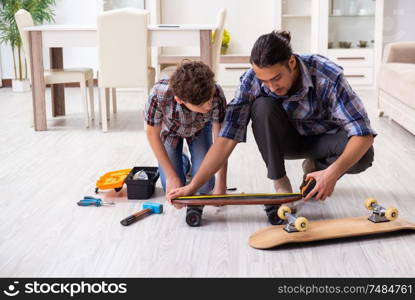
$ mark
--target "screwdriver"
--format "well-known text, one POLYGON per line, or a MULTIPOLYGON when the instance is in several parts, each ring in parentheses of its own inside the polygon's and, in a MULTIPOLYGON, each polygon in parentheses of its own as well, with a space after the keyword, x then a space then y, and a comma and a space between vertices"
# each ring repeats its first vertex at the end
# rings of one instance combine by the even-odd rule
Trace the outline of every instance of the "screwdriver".
POLYGON ((114 202, 106 202, 99 198, 95 198, 91 196, 85 196, 84 199, 81 200, 76 203, 80 206, 98 206, 96 207, 103 206, 111 206, 115 204, 114 202))

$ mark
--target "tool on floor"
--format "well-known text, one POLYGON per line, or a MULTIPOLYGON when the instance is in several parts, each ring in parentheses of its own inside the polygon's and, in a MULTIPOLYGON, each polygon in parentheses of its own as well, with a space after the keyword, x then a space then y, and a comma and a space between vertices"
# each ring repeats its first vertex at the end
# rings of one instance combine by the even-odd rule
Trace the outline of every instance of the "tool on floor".
POLYGON ((157 214, 161 214, 163 211, 163 205, 159 203, 148 202, 144 202, 142 208, 144 208, 140 211, 120 221, 121 225, 127 226, 133 223, 146 216, 150 215, 154 213, 157 214))
POLYGON ((133 169, 121 169, 123 170, 118 170, 109 172, 102 175, 96 183, 95 193, 99 193, 99 190, 104 190, 113 189, 117 192, 121 191, 122 188, 127 177, 131 171, 133 169))
POLYGON ((111 206, 116 204, 113 202, 106 202, 99 198, 95 198, 91 196, 85 196, 84 199, 81 200, 76 203, 80 206, 98 206, 96 207, 103 206, 111 206))

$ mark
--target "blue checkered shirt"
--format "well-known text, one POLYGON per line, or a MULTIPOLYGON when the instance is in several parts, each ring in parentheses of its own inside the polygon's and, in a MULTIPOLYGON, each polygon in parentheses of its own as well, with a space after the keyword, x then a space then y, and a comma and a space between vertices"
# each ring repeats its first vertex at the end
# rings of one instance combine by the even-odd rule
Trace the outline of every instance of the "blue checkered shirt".
POLYGON ((277 101, 281 101, 289 119, 300 135, 305 136, 335 133, 341 129, 345 130, 349 136, 360 136, 371 135, 376 136, 376 132, 372 129, 362 101, 352 89, 344 77, 342 68, 321 55, 296 55, 300 69, 302 82, 301 87, 294 95, 286 96, 278 96, 271 92, 256 76, 254 70, 250 69, 241 76, 239 86, 232 101, 228 104, 224 121, 219 135, 240 142, 246 142, 246 134, 251 112, 251 105, 256 98, 265 96, 272 97, 277 101))

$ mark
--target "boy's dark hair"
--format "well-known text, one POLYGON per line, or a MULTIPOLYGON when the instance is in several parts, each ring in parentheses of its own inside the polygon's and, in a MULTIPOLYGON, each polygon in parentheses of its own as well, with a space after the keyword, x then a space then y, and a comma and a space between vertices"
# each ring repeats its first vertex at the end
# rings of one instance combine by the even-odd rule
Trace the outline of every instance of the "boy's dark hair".
POLYGON ((279 63, 281 64, 288 65, 288 60, 291 56, 293 54, 292 49, 290 44, 291 36, 289 31, 274 31, 270 33, 260 36, 255 43, 252 49, 250 59, 250 63, 255 65, 261 68, 268 67, 279 63))
POLYGON ((211 99, 213 95, 215 85, 214 74, 210 68, 205 64, 199 61, 187 61, 180 64, 170 79, 169 84, 172 89, 173 93, 183 101, 188 102, 195 105, 199 105, 211 99))

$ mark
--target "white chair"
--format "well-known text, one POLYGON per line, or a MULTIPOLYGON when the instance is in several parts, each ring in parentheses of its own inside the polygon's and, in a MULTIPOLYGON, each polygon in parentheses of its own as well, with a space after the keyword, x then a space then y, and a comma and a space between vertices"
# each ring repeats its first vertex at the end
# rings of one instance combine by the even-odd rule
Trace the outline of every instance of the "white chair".
MULTIPOLYGON (((93 86, 93 68, 68 68, 66 69, 53 69, 44 71, 44 76, 45 84, 57 84, 79 82, 81 90, 83 104, 83 108, 85 116, 85 126, 89 128, 90 120, 94 120, 94 109, 93 86), (89 100, 88 98, 86 86, 86 81, 88 82, 89 92, 89 100), (90 107, 90 115, 88 111, 88 102, 90 107)), ((31 74, 30 67, 30 51, 29 34, 22 29, 35 25, 34 24, 32 17, 30 13, 24 9, 20 9, 15 13, 15 18, 22 42, 24 52, 27 62, 29 78, 31 74)), ((32 125, 33 123, 33 115, 32 117, 32 125)))
POLYGON ((145 10, 129 8, 113 10, 99 14, 97 21, 98 35, 98 52, 99 68, 98 85, 100 89, 100 112, 103 132, 108 131, 109 108, 109 89, 112 89, 114 111, 116 113, 115 88, 137 88, 144 89, 145 99, 155 82, 155 69, 150 66, 150 51, 148 39, 148 24, 149 12, 145 10))
POLYGON ((224 29, 224 26, 226 18, 227 10, 223 7, 219 12, 217 16, 217 22, 215 32, 215 38, 213 42, 212 49, 212 71, 214 72, 216 79, 219 68, 221 47, 224 29))
MULTIPOLYGON (((217 21, 215 31, 215 37, 212 43, 212 70, 215 75, 216 80, 219 68, 222 37, 224 30, 224 26, 226 18, 227 11, 224 7, 217 13, 217 21)), ((170 66, 162 69, 160 77, 163 78, 170 77, 174 72, 176 70, 176 66, 170 66)), ((200 57, 187 57, 183 56, 181 60, 188 58, 191 59, 200 59, 200 57)), ((168 56, 163 56, 163 58, 168 58, 168 56)), ((177 56, 176 57, 177 60, 177 56)))

